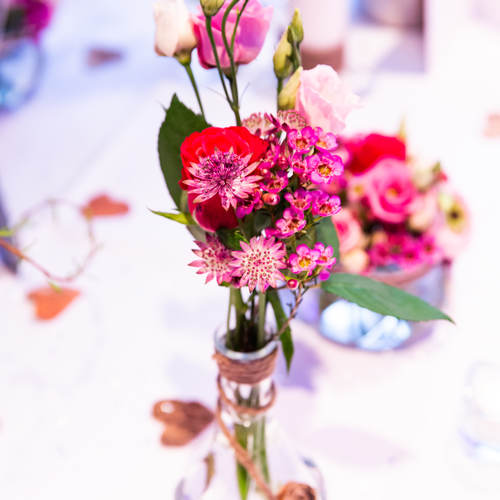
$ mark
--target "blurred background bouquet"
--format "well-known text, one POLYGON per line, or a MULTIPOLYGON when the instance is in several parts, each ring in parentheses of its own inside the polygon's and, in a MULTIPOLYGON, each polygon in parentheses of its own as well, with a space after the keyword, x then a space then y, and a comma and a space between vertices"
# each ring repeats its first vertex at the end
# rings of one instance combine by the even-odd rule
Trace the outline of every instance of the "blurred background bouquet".
POLYGON ((422 274, 437 265, 451 262, 465 243, 469 226, 469 216, 463 200, 452 188, 447 176, 439 162, 424 162, 407 152, 407 147, 403 138, 372 133, 344 139, 343 143, 346 162, 345 175, 332 189, 340 194, 344 208, 332 217, 339 234, 342 266, 348 271, 367 274, 380 273, 402 273, 410 279, 422 274))

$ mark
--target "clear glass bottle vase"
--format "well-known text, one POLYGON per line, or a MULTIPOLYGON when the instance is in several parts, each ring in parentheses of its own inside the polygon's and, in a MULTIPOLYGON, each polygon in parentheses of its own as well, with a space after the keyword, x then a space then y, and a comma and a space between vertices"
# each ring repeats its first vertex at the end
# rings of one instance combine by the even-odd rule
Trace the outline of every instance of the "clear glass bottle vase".
MULTIPOLYGON (((272 416, 271 408, 274 398, 275 392, 272 376, 266 377, 256 384, 245 384, 232 381, 221 375, 218 381, 221 396, 219 400, 220 417, 226 430, 230 433, 229 439, 219 425, 209 451, 199 462, 192 465, 186 476, 178 486, 175 500, 269 500, 269 494, 262 490, 246 469, 237 461, 234 448, 230 441, 236 441, 246 452, 276 499, 295 498, 303 498, 309 500, 325 500, 325 496, 321 474, 313 463, 299 454, 272 416), (283 494, 285 489, 293 486, 303 488, 307 484, 302 497, 288 497, 283 494)), ((269 357, 278 347, 276 342, 270 342, 263 348, 254 352, 245 353, 228 350, 225 345, 225 335, 216 336, 216 353, 234 362, 243 365, 269 357)))

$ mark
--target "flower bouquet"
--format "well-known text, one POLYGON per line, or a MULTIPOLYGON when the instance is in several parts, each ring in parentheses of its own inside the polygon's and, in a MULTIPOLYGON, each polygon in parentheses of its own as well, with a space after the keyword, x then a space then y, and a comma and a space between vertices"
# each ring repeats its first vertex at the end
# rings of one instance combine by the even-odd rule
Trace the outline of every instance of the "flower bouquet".
MULTIPOLYGON (((339 181, 327 187, 327 191, 339 195, 342 200, 342 210, 332 217, 340 239, 340 264, 345 271, 362 274, 405 289, 436 305, 443 301, 445 270, 462 248, 467 238, 469 226, 468 212, 463 200, 453 189, 440 163, 425 163, 408 153, 404 137, 372 133, 342 139, 342 155, 345 161, 345 174, 339 181)), ((431 331, 417 326, 385 319, 369 313, 361 314, 356 306, 336 303, 328 314, 332 319, 323 316, 320 327, 325 336, 341 342, 373 350, 392 348, 418 336, 411 330, 431 331), (352 321, 334 321, 342 311, 351 315, 352 321), (386 321, 386 327, 380 328, 382 319, 386 321)))
POLYGON ((289 367, 293 354, 291 323, 306 291, 319 287, 379 312, 413 320, 449 319, 445 314, 405 292, 362 276, 333 272, 339 253, 337 233, 330 217, 341 210, 341 197, 324 189, 343 176, 343 159, 337 154, 338 138, 348 114, 358 102, 331 67, 320 66, 308 71, 302 71, 300 52, 303 31, 298 11, 279 42, 273 60, 277 86, 277 110, 260 111, 241 119, 237 67, 249 63, 258 55, 268 30, 273 9, 255 0, 202 0, 196 12, 191 14, 181 0, 171 0, 155 5, 157 53, 174 57, 185 67, 199 104, 200 114, 191 111, 174 94, 159 133, 158 145, 161 168, 176 211, 154 213, 185 225, 196 240, 195 259, 190 266, 229 291, 228 312, 215 340, 215 359, 219 368, 219 401, 217 415, 220 433, 211 452, 179 487, 179 498, 250 499, 324 498, 317 474, 275 435, 267 413, 277 393, 271 380, 279 342, 289 367), (191 55, 196 46, 202 68, 215 70, 236 124, 218 128, 209 124, 191 66, 191 55), (278 291, 284 289, 293 295, 293 304, 283 305, 278 291))

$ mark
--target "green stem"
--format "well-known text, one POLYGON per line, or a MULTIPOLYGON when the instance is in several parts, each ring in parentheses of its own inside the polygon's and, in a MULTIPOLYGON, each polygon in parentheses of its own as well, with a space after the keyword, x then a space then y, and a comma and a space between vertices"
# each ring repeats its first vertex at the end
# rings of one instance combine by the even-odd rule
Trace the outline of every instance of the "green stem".
POLYGON ((302 61, 301 57, 300 48, 298 44, 295 41, 291 43, 293 48, 292 53, 292 61, 294 69, 294 72, 300 67, 302 66, 302 61))
POLYGON ((213 18, 210 16, 206 16, 206 25, 207 33, 209 37, 216 65, 221 83, 227 100, 232 110, 233 108, 233 104, 227 89, 223 71, 221 66, 219 57, 213 34, 212 26, 211 22, 213 18))
POLYGON ((200 110, 201 113, 206 122, 206 119, 205 114, 202 102, 197 84, 192 70, 190 62, 186 63, 182 63, 187 73, 196 96, 200 110))
POLYGON ((259 309, 258 324, 257 345, 257 349, 263 347, 265 343, 265 327, 266 315, 267 297, 265 292, 259 292, 259 309))
POLYGON ((277 81, 277 109, 279 109, 279 96, 282 90, 283 86, 283 78, 279 78, 278 76, 277 81))

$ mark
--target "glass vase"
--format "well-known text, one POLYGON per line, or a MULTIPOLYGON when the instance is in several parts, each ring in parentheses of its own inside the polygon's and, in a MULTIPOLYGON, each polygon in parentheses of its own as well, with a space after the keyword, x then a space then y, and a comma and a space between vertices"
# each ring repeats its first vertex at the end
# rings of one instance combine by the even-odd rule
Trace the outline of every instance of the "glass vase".
MULTIPOLYGON (((433 323, 414 323, 376 313, 344 300, 322 292, 319 296, 319 331, 325 337, 340 344, 369 351, 385 351, 407 346, 428 337, 432 333, 433 323)), ((442 305, 445 295, 445 287, 448 265, 442 264, 430 268, 424 267, 410 271, 393 271, 374 273, 369 277, 397 287, 420 298, 437 307, 442 305)))
POLYGON ((40 47, 32 38, 21 38, 0 40, 0 111, 8 111, 16 109, 26 101, 33 93, 36 89, 41 75, 43 64, 43 59, 40 47))
MULTIPOLYGON (((217 427, 211 447, 202 460, 192 465, 186 476, 180 483, 176 492, 176 500, 267 500, 271 498, 281 500, 296 498, 307 500, 325 500, 321 475, 314 464, 299 454, 272 416, 271 408, 275 397, 275 386, 269 373, 256 383, 243 383, 227 376, 222 369, 218 379, 219 396, 217 427), (260 477, 265 483, 266 488, 261 487, 247 468, 237 458, 238 454, 234 445, 243 450, 260 477), (299 493, 303 496, 290 496, 299 493)), ((231 364, 238 371, 246 373, 248 367, 276 355, 278 346, 273 340, 260 350, 246 353, 233 351, 226 347, 225 335, 216 335, 215 344, 216 356, 231 364)))

